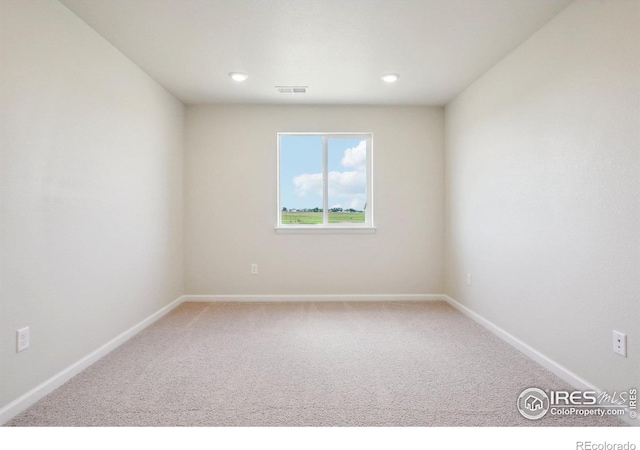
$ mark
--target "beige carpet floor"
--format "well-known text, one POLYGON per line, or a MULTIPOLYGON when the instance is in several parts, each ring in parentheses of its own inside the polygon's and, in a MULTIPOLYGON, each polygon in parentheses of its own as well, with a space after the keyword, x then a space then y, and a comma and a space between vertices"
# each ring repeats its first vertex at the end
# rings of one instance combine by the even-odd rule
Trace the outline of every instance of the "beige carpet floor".
POLYGON ((524 388, 571 389, 566 383, 443 302, 279 303, 185 303, 9 422, 8 426, 625 426, 618 418, 548 416, 534 422, 521 417, 516 408, 517 397, 524 388))

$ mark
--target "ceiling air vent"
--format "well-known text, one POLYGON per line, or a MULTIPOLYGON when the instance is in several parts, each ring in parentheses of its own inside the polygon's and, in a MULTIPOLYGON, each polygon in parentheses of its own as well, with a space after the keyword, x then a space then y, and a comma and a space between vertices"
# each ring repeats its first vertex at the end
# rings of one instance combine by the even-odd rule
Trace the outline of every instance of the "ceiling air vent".
POLYGON ((295 94, 306 93, 307 91, 307 87, 309 86, 276 86, 277 92, 283 94, 295 94))

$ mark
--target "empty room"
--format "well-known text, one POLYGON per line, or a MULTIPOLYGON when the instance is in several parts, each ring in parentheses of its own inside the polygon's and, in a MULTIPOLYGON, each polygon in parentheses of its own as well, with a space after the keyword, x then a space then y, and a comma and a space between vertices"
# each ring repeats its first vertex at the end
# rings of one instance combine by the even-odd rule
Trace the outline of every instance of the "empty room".
POLYGON ((510 427, 607 427, 621 433, 637 429, 637 392, 640 377, 640 2, 631 0, 0 0, 0 423, 6 427, 510 427))

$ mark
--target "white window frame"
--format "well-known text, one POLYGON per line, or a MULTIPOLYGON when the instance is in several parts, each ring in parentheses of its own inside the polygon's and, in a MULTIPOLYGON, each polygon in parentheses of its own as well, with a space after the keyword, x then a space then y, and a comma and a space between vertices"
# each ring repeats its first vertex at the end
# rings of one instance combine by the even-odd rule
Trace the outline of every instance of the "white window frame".
POLYGON ((375 233, 374 219, 373 186, 373 134, 369 132, 277 132, 277 216, 276 233, 307 233, 311 232, 328 233, 375 233), (323 140, 323 223, 299 225, 282 223, 282 210, 280 194, 281 187, 280 171, 281 158, 280 145, 282 136, 321 136, 323 140), (329 212, 328 203, 328 139, 342 139, 361 139, 367 141, 366 168, 366 194, 365 223, 328 223, 329 212))

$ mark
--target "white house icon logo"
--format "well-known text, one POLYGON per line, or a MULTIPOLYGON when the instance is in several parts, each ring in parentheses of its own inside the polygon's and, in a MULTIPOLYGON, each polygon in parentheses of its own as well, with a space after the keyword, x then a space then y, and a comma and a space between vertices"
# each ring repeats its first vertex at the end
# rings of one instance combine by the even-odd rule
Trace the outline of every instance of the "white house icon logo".
POLYGON ((521 415, 526 418, 532 420, 536 420, 545 416, 549 409, 550 402, 547 394, 539 388, 528 388, 523 391, 518 398, 517 403, 517 407, 521 415))
POLYGON ((543 401, 540 399, 532 395, 528 395, 530 396, 526 398, 525 402, 525 406, 531 411, 535 411, 539 410, 543 408, 543 401))

